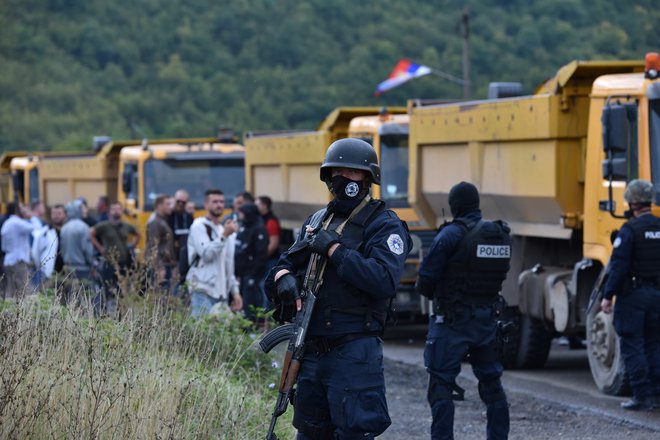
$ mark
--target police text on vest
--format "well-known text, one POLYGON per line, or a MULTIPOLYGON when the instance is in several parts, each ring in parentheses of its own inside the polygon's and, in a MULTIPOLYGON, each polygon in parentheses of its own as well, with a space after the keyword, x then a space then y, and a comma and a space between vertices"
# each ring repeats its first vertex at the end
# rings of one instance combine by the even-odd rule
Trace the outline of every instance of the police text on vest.
POLYGON ((660 239, 660 231, 646 231, 644 235, 644 238, 647 239, 660 239))
POLYGON ((510 245, 477 245, 477 258, 510 258, 510 245))

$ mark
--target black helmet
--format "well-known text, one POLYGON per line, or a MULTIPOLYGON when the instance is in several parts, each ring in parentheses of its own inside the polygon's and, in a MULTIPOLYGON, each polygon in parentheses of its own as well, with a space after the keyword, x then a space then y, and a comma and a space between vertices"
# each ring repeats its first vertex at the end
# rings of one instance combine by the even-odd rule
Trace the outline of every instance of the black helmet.
POLYGON ((320 169, 320 179, 326 183, 331 180, 331 168, 338 167, 356 169, 366 171, 371 177, 371 181, 376 184, 380 184, 380 169, 376 152, 370 144, 360 139, 350 138, 336 140, 330 145, 320 169))

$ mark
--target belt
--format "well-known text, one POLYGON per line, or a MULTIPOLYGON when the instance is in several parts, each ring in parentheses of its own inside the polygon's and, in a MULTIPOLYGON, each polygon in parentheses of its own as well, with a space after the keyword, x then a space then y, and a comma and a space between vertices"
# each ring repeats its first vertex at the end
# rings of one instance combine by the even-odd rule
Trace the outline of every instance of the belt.
POLYGON ((314 337, 305 342, 305 354, 324 354, 330 352, 335 348, 346 343, 359 339, 379 336, 379 333, 375 333, 366 333, 348 334, 337 338, 319 337, 314 337))

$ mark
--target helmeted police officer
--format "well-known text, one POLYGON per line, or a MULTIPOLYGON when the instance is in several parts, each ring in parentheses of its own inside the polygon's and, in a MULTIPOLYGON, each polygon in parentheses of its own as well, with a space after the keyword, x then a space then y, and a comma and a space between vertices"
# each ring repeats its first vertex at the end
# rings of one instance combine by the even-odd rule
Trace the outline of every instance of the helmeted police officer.
POLYGON ((327 207, 310 217, 304 224, 296 243, 280 257, 278 264, 270 273, 266 281, 267 295, 282 307, 298 302, 301 278, 314 251, 327 259, 309 328, 304 358, 298 379, 294 402, 294 425, 298 431, 298 439, 344 439, 353 438, 370 439, 384 432, 391 422, 386 404, 381 336, 390 302, 395 293, 411 243, 407 227, 393 212, 384 208, 384 202, 369 198, 370 184, 380 184, 380 171, 374 149, 362 140, 349 138, 336 141, 329 147, 320 171, 321 180, 325 182, 334 197, 327 207))
POLYGON ((620 338, 620 348, 633 393, 633 398, 621 404, 622 408, 632 410, 651 410, 660 394, 660 219, 651 213, 651 205, 655 200, 655 188, 651 182, 644 180, 633 180, 627 186, 624 197, 630 208, 631 219, 622 226, 613 244, 613 249, 609 264, 609 273, 600 307, 605 313, 612 313, 612 296, 617 296, 613 320, 615 329, 620 338))
POLYGON ((452 187, 449 194, 449 203, 454 220, 440 229, 420 267, 417 283, 418 292, 434 301, 434 312, 431 317, 424 354, 425 365, 430 375, 427 399, 431 407, 433 419, 431 430, 432 440, 453 439, 454 400, 462 400, 464 391, 454 382, 460 371, 461 363, 467 354, 478 382, 479 395, 487 408, 487 439, 507 439, 509 428, 509 411, 505 393, 500 380, 503 369, 497 358, 496 341, 496 315, 502 300, 499 294, 510 265, 511 243, 508 226, 502 222, 483 221, 479 206, 479 193, 472 183, 460 182, 452 187))

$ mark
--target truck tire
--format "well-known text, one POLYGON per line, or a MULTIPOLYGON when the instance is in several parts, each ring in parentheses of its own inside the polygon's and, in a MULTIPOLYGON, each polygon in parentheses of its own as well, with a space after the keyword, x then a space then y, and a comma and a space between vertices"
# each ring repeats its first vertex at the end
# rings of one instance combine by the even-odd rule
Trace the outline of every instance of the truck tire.
POLYGON ((523 314, 520 321, 520 344, 517 356, 516 368, 527 368, 531 369, 543 367, 548 359, 552 336, 541 320, 523 314))
POLYGON ((501 361, 505 369, 525 369, 540 368, 544 366, 547 360, 549 354, 552 336, 541 320, 524 315, 521 315, 517 308, 508 308, 505 312, 505 317, 516 324, 515 329, 510 336, 502 351, 501 361))
POLYGON ((612 322, 612 314, 606 314, 599 310, 599 306, 594 306, 587 316, 587 347, 588 359, 592 376, 598 388, 604 393, 610 395, 622 395, 629 394, 630 390, 620 349, 619 340, 612 322))

